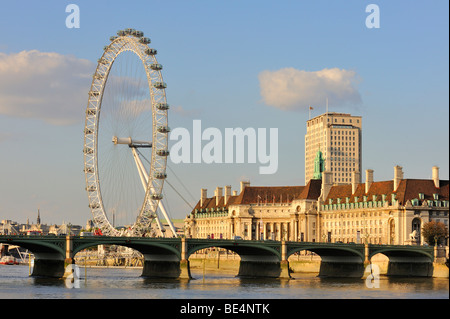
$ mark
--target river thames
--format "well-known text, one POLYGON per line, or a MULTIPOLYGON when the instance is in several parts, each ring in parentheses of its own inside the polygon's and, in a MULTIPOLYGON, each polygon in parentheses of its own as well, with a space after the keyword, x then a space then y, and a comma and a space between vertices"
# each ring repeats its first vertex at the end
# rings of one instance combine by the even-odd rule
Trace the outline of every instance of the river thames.
POLYGON ((292 273, 293 279, 288 280, 274 279, 245 279, 236 277, 233 272, 206 272, 204 276, 201 270, 192 270, 193 280, 163 280, 147 279, 140 277, 142 269, 138 268, 79 268, 80 279, 73 283, 60 279, 50 279, 29 277, 29 267, 24 265, 15 266, 0 266, 0 299, 163 299, 237 299, 241 300, 250 299, 293 299, 449 299, 449 278, 424 278, 380 277, 379 288, 368 288, 364 279, 344 278, 319 278, 316 274, 292 273))

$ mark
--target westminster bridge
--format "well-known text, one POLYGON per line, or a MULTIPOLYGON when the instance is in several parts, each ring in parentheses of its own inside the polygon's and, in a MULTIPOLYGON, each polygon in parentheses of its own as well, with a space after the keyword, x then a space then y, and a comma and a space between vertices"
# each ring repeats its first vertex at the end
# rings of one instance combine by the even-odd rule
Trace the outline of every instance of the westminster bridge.
POLYGON ((32 276, 41 277, 63 277, 67 265, 73 263, 77 253, 85 249, 99 245, 117 245, 129 247, 142 253, 144 257, 142 276, 146 277, 169 278, 183 278, 190 279, 189 256, 200 250, 214 247, 223 248, 234 252, 241 257, 238 276, 245 277, 255 277, 290 278, 289 262, 288 257, 295 253, 306 250, 313 252, 321 257, 319 276, 342 277, 363 277, 365 267, 369 264, 371 257, 379 253, 383 254, 389 258, 387 276, 421 276, 430 277, 433 273, 433 265, 437 255, 437 247, 421 246, 389 245, 301 242, 210 239, 126 237, 90 236, 85 237, 71 236, 12 236, 0 236, 0 243, 15 245, 25 248, 32 252, 35 257, 32 276))

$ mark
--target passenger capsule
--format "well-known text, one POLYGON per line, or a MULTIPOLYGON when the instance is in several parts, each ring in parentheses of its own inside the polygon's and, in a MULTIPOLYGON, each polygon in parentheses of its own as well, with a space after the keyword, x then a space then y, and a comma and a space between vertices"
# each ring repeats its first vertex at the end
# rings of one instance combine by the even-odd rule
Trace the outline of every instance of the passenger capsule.
POLYGON ((119 37, 117 36, 111 36, 110 39, 111 42, 117 39, 119 37))
POLYGON ((152 194, 151 197, 153 200, 161 200, 163 197, 163 195, 161 194, 152 194))
POLYGON ((92 167, 85 167, 84 170, 84 172, 89 173, 93 173, 94 172, 94 168, 92 167))
POLYGON ((158 150, 156 151, 157 155, 162 156, 167 156, 169 155, 169 151, 167 150, 158 150))
POLYGON ((154 63, 150 65, 150 68, 153 70, 158 71, 162 70, 163 66, 161 64, 157 63, 154 63))
POLYGON ((139 42, 143 44, 150 44, 151 42, 150 38, 146 37, 141 37, 143 38, 140 38, 139 42))
POLYGON ((130 28, 126 28, 128 29, 125 29, 125 34, 130 35, 132 35, 135 31, 135 29, 130 28))
POLYGON ((93 154, 93 149, 88 147, 85 147, 83 151, 84 151, 85 154, 93 154))
POLYGON ((163 89, 167 88, 167 84, 163 82, 156 82, 153 84, 153 88, 154 87, 158 89, 163 89))
POLYGON ((117 33, 118 36, 125 36, 126 34, 124 30, 119 30, 117 33))
POLYGON ((96 191, 96 187, 94 186, 88 186, 90 187, 86 187, 86 189, 89 193, 90 192, 96 191))
POLYGON ((155 55, 157 54, 157 50, 156 49, 148 48, 150 49, 146 49, 145 52, 147 55, 155 55))
POLYGON ((156 179, 165 179, 167 176, 167 174, 158 172, 159 173, 155 173, 154 176, 156 179))
POLYGON ((144 33, 141 31, 135 31, 134 37, 135 36, 140 38, 141 37, 143 37, 144 33))
POLYGON ((163 133, 168 133, 170 132, 170 128, 166 126, 158 126, 157 129, 158 132, 163 133))
POLYGON ((169 109, 169 105, 166 103, 157 103, 156 106, 157 109, 162 110, 167 110, 169 109))
POLYGON ((89 207, 94 209, 99 208, 100 208, 100 204, 96 203, 91 203, 93 204, 89 204, 89 207))

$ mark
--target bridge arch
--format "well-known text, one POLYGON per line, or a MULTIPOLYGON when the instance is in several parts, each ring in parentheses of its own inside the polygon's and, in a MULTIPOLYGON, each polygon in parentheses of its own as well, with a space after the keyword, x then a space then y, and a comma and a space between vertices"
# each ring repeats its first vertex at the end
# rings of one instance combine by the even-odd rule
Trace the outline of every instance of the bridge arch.
POLYGON ((38 277, 44 276, 47 277, 62 277, 64 273, 64 266, 66 249, 66 238, 58 236, 22 236, 2 236, 0 239, 0 243, 19 246, 27 249, 32 252, 35 258, 34 261, 33 271, 31 276, 38 277))
POLYGON ((356 250, 355 248, 343 246, 331 247, 332 248, 327 247, 323 247, 316 245, 303 245, 288 249, 287 254, 287 258, 295 253, 305 250, 307 250, 315 253, 321 257, 332 256, 353 257, 357 257, 362 263, 364 260, 364 250, 356 250))
POLYGON ((94 246, 101 245, 116 245, 128 247, 139 251, 144 257, 144 261, 143 270, 141 276, 150 278, 155 277, 178 278, 181 272, 180 266, 181 256, 181 241, 168 238, 154 238, 150 239, 145 237, 95 237, 73 238, 73 255, 84 249, 94 246))
POLYGON ((428 248, 421 246, 381 246, 379 247, 370 247, 369 259, 374 263, 381 263, 382 273, 388 276, 403 276, 426 277, 432 276, 433 270, 434 253, 433 248, 428 248), (373 257, 379 254, 384 255, 387 259, 387 261, 373 260, 373 257))
POLYGON ((156 241, 142 241, 134 239, 129 239, 117 237, 113 238, 102 239, 104 238, 99 239, 85 240, 82 239, 74 240, 74 246, 72 251, 74 256, 79 252, 85 249, 96 246, 101 245, 115 245, 127 247, 134 249, 145 255, 146 254, 156 253, 163 254, 171 254, 176 255, 180 260, 180 244, 167 243, 163 241, 160 242, 156 241))
POLYGON ((65 255, 65 238, 58 238, 58 237, 47 239, 49 238, 37 237, 36 241, 32 241, 33 237, 25 237, 22 241, 20 237, 11 240, 1 241, 1 243, 11 245, 15 245, 29 250, 35 255, 41 253, 47 253, 60 254, 63 260, 65 255))
POLYGON ((281 258, 280 243, 278 242, 266 242, 262 245, 260 241, 240 240, 219 240, 197 239, 189 239, 186 251, 186 259, 195 252, 202 249, 215 247, 222 248, 232 251, 239 255, 240 259, 238 277, 271 277, 278 278, 282 271, 280 267, 281 258))
POLYGON ((431 248, 429 252, 422 249, 413 249, 408 250, 403 247, 382 247, 384 248, 372 249, 369 254, 369 259, 378 254, 382 254, 389 258, 393 257, 418 258, 426 258, 429 262, 433 262, 434 258, 433 252, 431 248))
POLYGON ((364 245, 356 244, 342 244, 338 243, 334 244, 326 243, 304 242, 289 242, 286 253, 286 258, 287 258, 297 252, 307 250, 315 253, 320 256, 321 260, 319 271, 319 276, 340 277, 362 277, 364 270, 365 252, 364 245))
POLYGON ((252 255, 265 256, 271 256, 275 257, 279 259, 281 256, 280 251, 272 247, 263 246, 259 246, 253 243, 247 243, 249 244, 241 243, 237 244, 232 242, 231 243, 221 242, 206 242, 204 243, 193 244, 189 243, 186 258, 188 258, 197 251, 204 249, 216 247, 226 249, 234 252, 240 256, 252 255))

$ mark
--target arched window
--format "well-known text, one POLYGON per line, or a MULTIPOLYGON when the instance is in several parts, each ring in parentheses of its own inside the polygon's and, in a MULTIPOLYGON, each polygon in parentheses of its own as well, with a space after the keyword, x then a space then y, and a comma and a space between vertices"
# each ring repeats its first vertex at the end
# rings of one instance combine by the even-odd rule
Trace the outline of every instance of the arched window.
POLYGON ((416 240, 418 240, 420 245, 421 235, 421 222, 420 218, 417 218, 417 217, 412 220, 412 231, 414 234, 414 230, 416 232, 415 235, 416 240))

